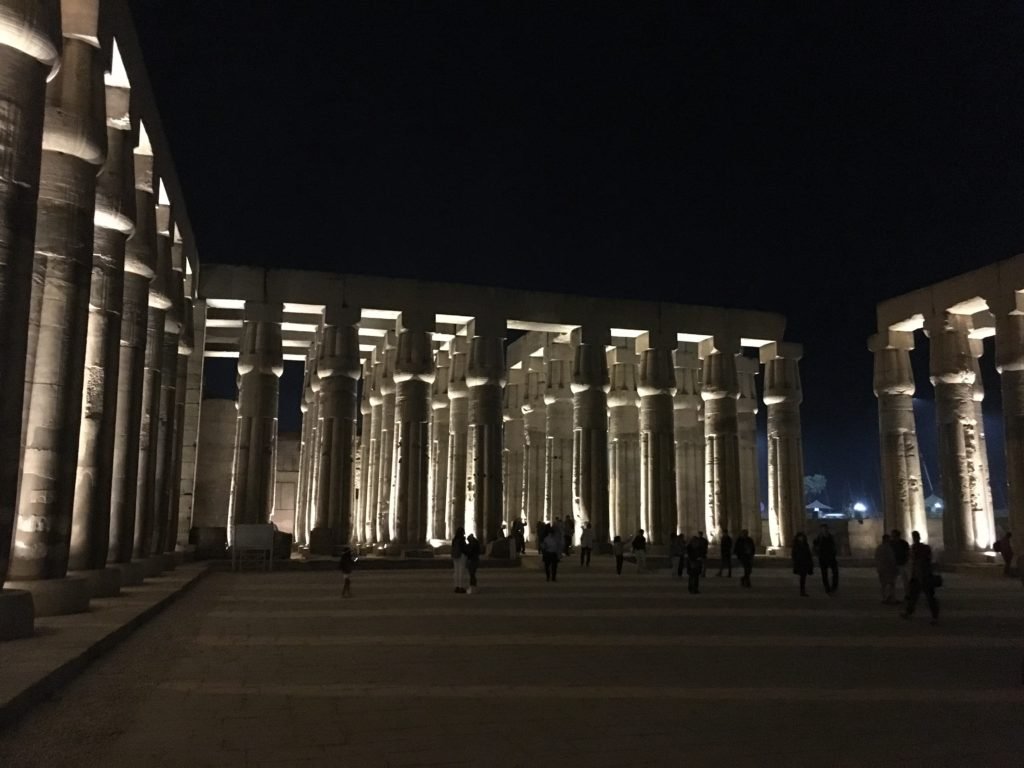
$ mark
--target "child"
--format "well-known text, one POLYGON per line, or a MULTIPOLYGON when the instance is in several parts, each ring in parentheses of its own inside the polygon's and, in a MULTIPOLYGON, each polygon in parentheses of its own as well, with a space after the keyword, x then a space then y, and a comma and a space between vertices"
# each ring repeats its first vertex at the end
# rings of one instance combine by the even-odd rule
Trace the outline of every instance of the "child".
POLYGON ((340 560, 339 567, 343 575, 343 582, 342 597, 347 598, 352 596, 351 589, 351 576, 355 560, 350 547, 345 547, 342 552, 340 560))

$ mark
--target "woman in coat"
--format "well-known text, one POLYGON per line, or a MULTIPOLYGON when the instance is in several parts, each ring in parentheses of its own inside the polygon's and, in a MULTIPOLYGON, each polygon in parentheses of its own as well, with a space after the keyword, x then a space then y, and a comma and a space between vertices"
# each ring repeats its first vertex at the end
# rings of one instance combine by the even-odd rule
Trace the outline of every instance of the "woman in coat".
POLYGON ((813 555, 806 536, 802 531, 794 537, 792 551, 793 573, 799 576, 800 590, 800 596, 808 596, 806 589, 806 582, 807 576, 813 574, 813 555))

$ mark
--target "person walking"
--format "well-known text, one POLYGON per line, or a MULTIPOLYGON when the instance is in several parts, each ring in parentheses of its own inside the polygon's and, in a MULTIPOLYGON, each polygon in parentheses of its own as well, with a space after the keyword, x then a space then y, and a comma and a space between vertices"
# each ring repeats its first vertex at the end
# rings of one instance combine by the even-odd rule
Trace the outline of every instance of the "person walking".
POLYGON ((624 545, 621 536, 617 535, 613 538, 612 547, 612 552, 615 559, 616 574, 621 577, 624 559, 624 545))
POLYGON ((351 577, 353 570, 355 560, 351 548, 346 546, 342 551, 339 564, 339 568, 343 576, 343 585, 341 595, 344 599, 352 597, 351 588, 351 577))
POLYGON ((646 540, 643 529, 640 529, 632 541, 631 547, 636 559, 637 573, 643 573, 646 569, 646 540))
POLYGON ((909 618, 914 612, 918 600, 922 592, 925 594, 932 617, 931 624, 937 624, 939 615, 939 604, 935 594, 935 588, 941 584, 933 569, 932 552, 930 547, 922 542, 918 531, 912 531, 913 544, 911 546, 911 578, 905 607, 901 614, 902 618, 909 618))
POLYGON ((692 594, 699 594, 699 581, 704 569, 705 547, 701 536, 695 535, 688 543, 686 547, 686 551, 688 582, 688 591, 692 594))
POLYGON ((581 567, 589 568, 594 541, 594 534, 591 523, 586 522, 581 532, 580 543, 580 563, 581 567))
POLYGON ((552 525, 541 545, 546 578, 546 581, 557 582, 557 572, 559 561, 562 555, 562 539, 556 528, 552 525))
POLYGON ((830 531, 827 524, 821 524, 821 531, 814 541, 814 550, 817 555, 822 578, 826 594, 833 595, 837 590, 839 577, 837 557, 837 548, 835 540, 830 531))
POLYGON ((517 553, 521 555, 525 554, 526 550, 525 545, 525 527, 523 522, 520 518, 513 521, 512 528, 512 533, 517 553))
POLYGON ((1014 552, 1011 540, 1013 534, 1008 530, 995 544, 995 551, 1000 554, 1004 562, 1004 575, 1010 577, 1012 572, 1011 567, 1014 555, 1014 552))
POLYGON ((723 570, 727 570, 729 579, 732 575, 732 569, 731 562, 733 551, 733 541, 727 529, 723 528, 721 534, 719 541, 720 547, 720 566, 717 573, 718 578, 723 576, 723 570))
POLYGON ((707 560, 708 558, 710 542, 706 537, 703 531, 699 531, 698 535, 700 539, 702 548, 702 569, 701 576, 706 576, 707 560))
POLYGON ((466 594, 465 582, 466 560, 465 548, 466 549, 466 539, 463 527, 458 527, 452 540, 451 545, 451 555, 453 566, 455 593, 466 594))
POLYGON ((792 547, 792 555, 793 573, 799 576, 800 592, 800 596, 809 596, 806 590, 806 582, 807 576, 813 574, 813 557, 811 549, 806 536, 803 532, 799 532, 795 536, 792 547))
POLYGON ((875 550, 875 563, 880 585, 883 604, 894 604, 898 602, 895 598, 895 581, 899 569, 896 563, 896 557, 891 538, 889 534, 884 534, 882 541, 875 550))
POLYGON ((678 533, 673 533, 670 537, 669 551, 671 564, 670 569, 670 577, 673 578, 681 577, 685 543, 682 537, 678 533))
POLYGON ((575 537, 575 519, 567 514, 564 520, 563 534, 564 538, 563 543, 564 549, 564 553, 567 557, 571 552, 575 537))
POLYGON ((477 570, 479 566, 481 551, 481 546, 479 541, 474 534, 469 534, 466 540, 465 553, 465 563, 469 578, 469 584, 467 592, 471 595, 477 585, 477 570))
POLYGON ((753 540, 750 536, 747 529, 743 529, 736 541, 735 546, 735 551, 737 558, 743 569, 743 575, 741 581, 741 586, 748 588, 752 586, 751 580, 752 566, 755 555, 756 548, 753 540))
POLYGON ((901 533, 898 529, 893 529, 890 536, 890 545, 893 550, 895 563, 897 568, 897 575, 901 582, 902 594, 902 598, 905 600, 908 593, 910 576, 909 570, 910 550, 910 546, 908 542, 902 538, 901 533))

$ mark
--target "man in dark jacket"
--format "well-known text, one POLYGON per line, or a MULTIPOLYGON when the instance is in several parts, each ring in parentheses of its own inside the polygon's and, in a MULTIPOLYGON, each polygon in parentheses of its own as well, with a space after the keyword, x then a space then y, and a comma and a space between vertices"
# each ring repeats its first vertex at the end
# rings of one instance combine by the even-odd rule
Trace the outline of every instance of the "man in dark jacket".
POLYGON ((752 565, 755 554, 755 545, 753 539, 750 537, 747 529, 743 529, 735 544, 735 553, 743 569, 743 575, 741 581, 741 585, 748 588, 751 587, 751 577, 752 565))
POLYGON ((901 537, 901 533, 898 529, 893 529, 890 536, 889 543, 892 548, 895 560, 897 571, 897 575, 901 582, 903 593, 903 600, 907 598, 910 577, 909 570, 910 546, 908 542, 901 537))
POLYGON ((932 615, 932 624, 938 623, 939 605, 935 595, 936 581, 933 569, 932 554, 931 548, 922 542, 918 531, 912 531, 913 544, 911 548, 911 580, 904 610, 900 615, 905 618, 909 618, 914 612, 918 598, 923 591, 925 595, 932 615))
POLYGON ((826 593, 830 595, 834 594, 837 589, 839 576, 837 558, 837 546, 835 540, 830 531, 827 524, 822 524, 820 533, 814 542, 814 550, 818 557, 823 582, 826 593))
POLYGON ((718 578, 723 575, 723 570, 727 570, 729 579, 731 576, 731 562, 733 547, 733 541, 727 529, 723 528, 721 532, 720 542, 720 567, 717 573, 718 578))
POLYGON ((704 568, 705 548, 700 535, 691 538, 686 547, 686 553, 688 580, 688 591, 692 594, 699 594, 699 581, 704 568))

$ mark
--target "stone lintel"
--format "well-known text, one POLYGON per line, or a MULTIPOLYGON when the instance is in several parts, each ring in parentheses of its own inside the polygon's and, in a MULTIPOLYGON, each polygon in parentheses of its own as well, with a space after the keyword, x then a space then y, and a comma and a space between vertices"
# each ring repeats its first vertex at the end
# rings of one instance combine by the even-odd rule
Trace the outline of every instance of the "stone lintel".
POLYGON ((795 342, 773 342, 760 348, 759 352, 760 362, 763 364, 773 359, 778 358, 788 359, 798 361, 802 359, 803 355, 803 345, 795 342))

